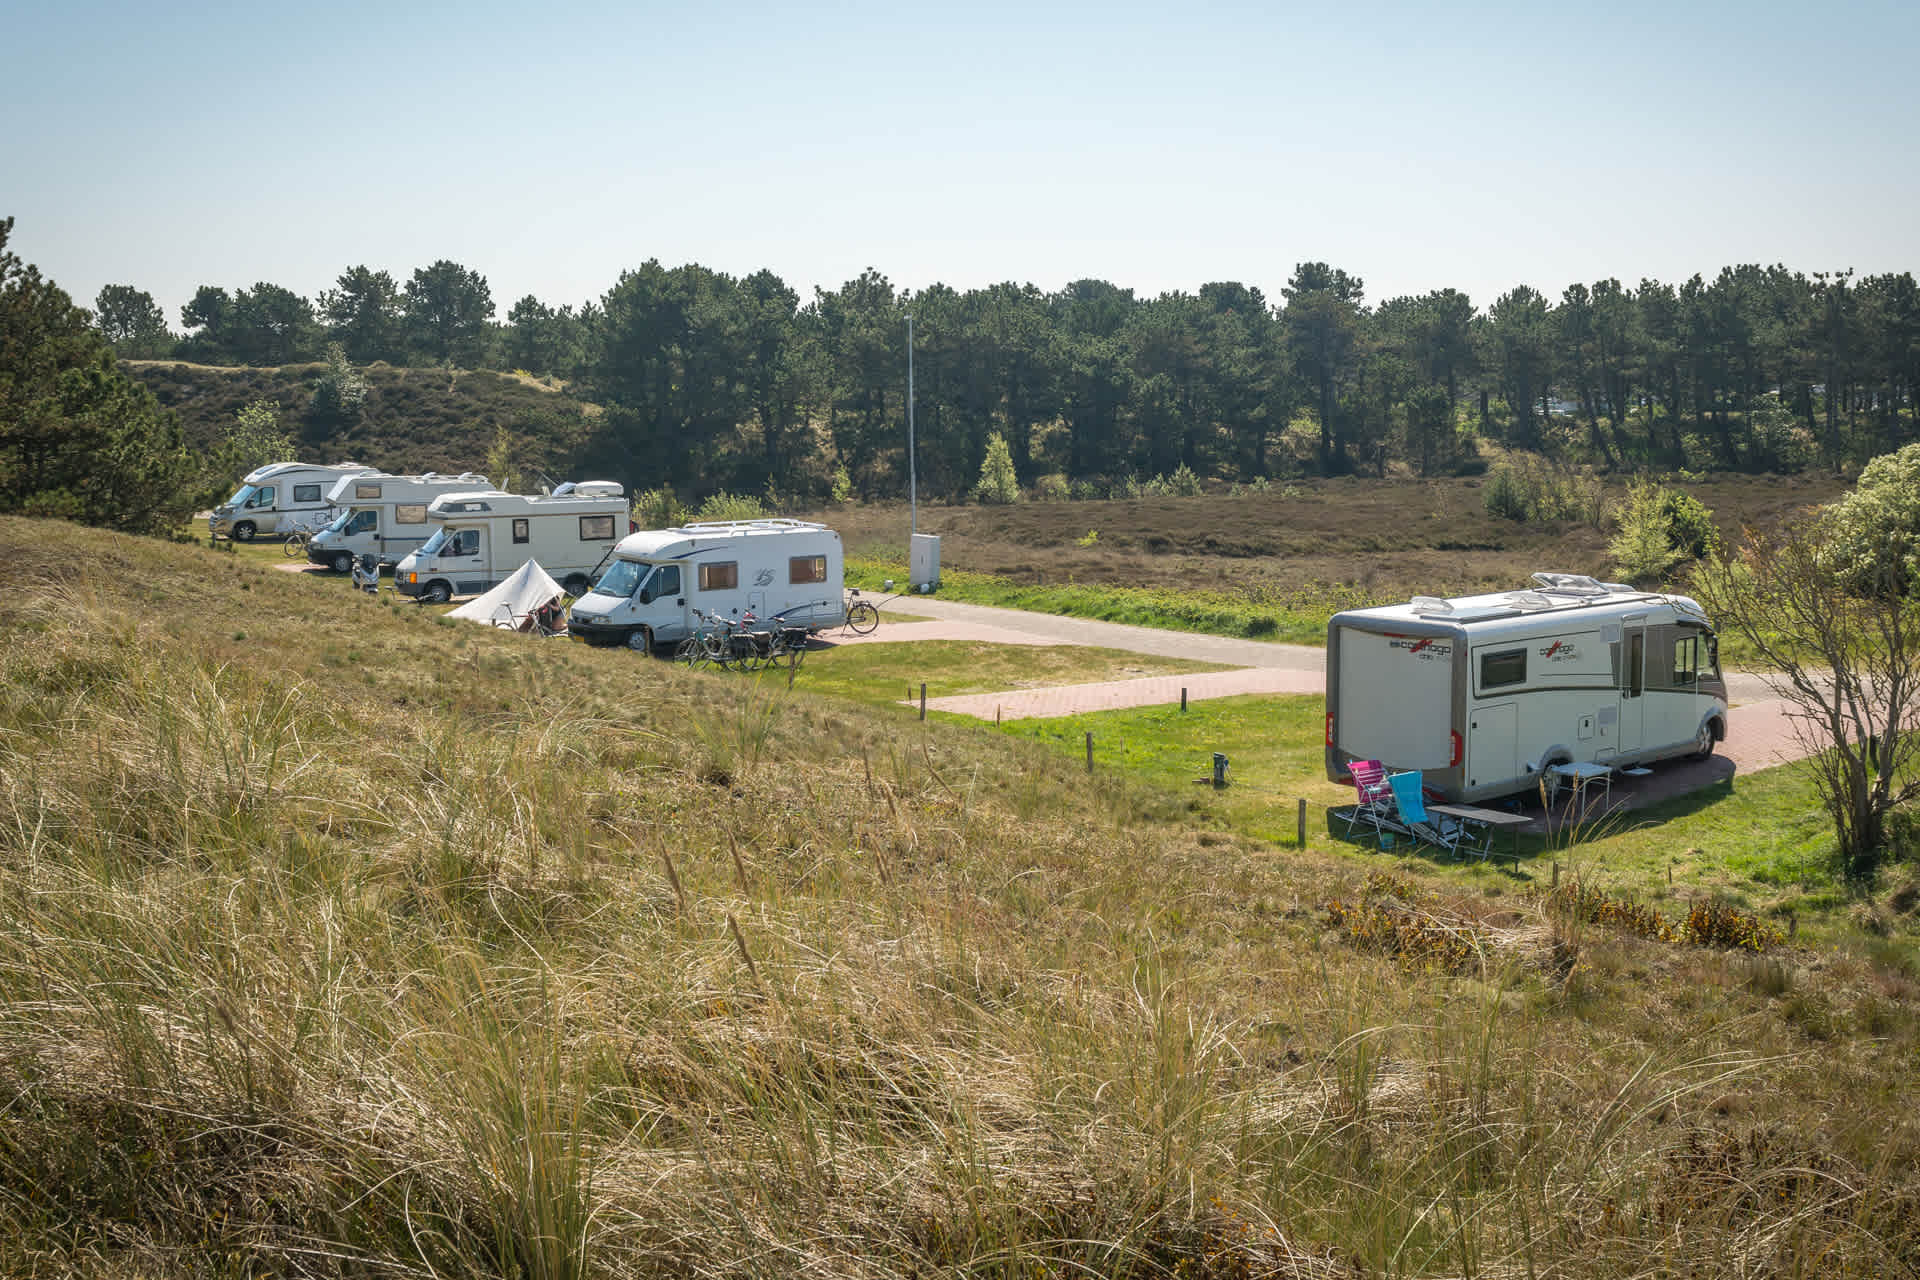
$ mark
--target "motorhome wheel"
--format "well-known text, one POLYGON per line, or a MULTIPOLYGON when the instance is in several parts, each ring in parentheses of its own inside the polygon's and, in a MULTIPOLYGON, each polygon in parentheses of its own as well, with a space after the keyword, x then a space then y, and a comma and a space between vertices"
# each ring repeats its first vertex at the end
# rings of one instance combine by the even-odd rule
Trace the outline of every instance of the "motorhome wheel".
POLYGON ((333 558, 331 565, 333 572, 340 574, 347 574, 353 569, 354 557, 350 552, 338 552, 333 558))
POLYGON ((629 648, 641 652, 649 652, 652 647, 652 634, 647 628, 637 628, 628 633, 626 643, 629 648))
POLYGON ((231 534, 232 540, 238 542, 248 542, 252 540, 256 532, 256 525, 250 521, 240 521, 233 526, 231 534))
POLYGON ((1693 748, 1693 756, 1697 759, 1705 759, 1713 754, 1713 745, 1714 741, 1711 721, 1702 724, 1696 736, 1693 748))
POLYGON ((423 594, 424 601, 435 604, 444 604, 451 600, 452 592, 450 584, 443 580, 435 580, 428 584, 423 594))

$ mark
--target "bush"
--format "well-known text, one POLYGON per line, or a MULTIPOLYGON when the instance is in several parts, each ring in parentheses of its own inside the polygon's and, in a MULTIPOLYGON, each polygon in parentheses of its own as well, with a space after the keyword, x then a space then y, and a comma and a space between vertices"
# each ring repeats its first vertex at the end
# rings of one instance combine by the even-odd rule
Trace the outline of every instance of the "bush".
POLYGON ((1645 481, 1635 481, 1626 506, 1618 513, 1619 530, 1607 548, 1620 576, 1638 586, 1655 587, 1682 561, 1702 558, 1717 551, 1721 542, 1709 509, 1689 494, 1645 481))
POLYGON ((725 521, 758 519, 766 515, 761 499, 745 494, 735 494, 722 491, 709 496, 702 502, 696 514, 698 521, 725 521))
POLYGON ((1009 448, 1002 434, 994 433, 989 438, 974 495, 979 502, 988 505, 1007 505, 1019 501, 1021 496, 1016 473, 1009 448))
POLYGON ((635 493, 632 502, 632 518, 639 527, 645 529, 660 529, 676 527, 686 521, 687 511, 670 488, 662 487, 635 493))
POLYGON ((1550 464, 1525 459, 1496 467, 1486 489, 1485 502, 1488 513, 1518 522, 1574 521, 1598 526, 1604 521, 1607 508, 1603 484, 1593 475, 1550 464))
POLYGON ((1875 458, 1864 468, 1854 491, 1824 510, 1821 520, 1821 566, 1834 574, 1848 592, 1863 597, 1908 595, 1920 584, 1920 443, 1875 458))
POLYGON ((1059 473, 1048 473, 1037 478, 1034 488, 1036 497, 1043 501, 1067 501, 1074 495, 1066 477, 1059 473))

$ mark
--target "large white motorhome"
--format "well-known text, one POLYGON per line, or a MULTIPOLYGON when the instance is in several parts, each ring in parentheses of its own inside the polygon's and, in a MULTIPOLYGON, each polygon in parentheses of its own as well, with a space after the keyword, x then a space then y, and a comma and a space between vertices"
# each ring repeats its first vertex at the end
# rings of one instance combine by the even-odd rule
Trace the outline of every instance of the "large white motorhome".
POLYGON ((1328 622, 1325 755, 1328 779, 1344 782, 1352 759, 1378 759, 1394 770, 1421 769, 1424 783, 1452 801, 1474 801, 1526 790, 1552 765, 1593 762, 1619 767, 1687 754, 1706 756, 1726 734, 1728 709, 1714 629, 1698 604, 1688 597, 1653 593, 1570 574, 1535 573, 1533 589, 1450 599, 1415 597, 1407 604, 1342 612, 1328 622))
POLYGON ((230 499, 214 508, 208 518, 211 537, 226 536, 237 542, 250 542, 255 536, 285 533, 329 509, 328 493, 342 477, 374 470, 364 464, 344 463, 329 466, 292 462, 265 465, 248 474, 230 499))
POLYGON ((551 495, 523 496, 491 490, 444 494, 430 502, 427 515, 435 530, 424 545, 402 558, 392 574, 396 592, 441 603, 456 594, 472 594, 492 588, 531 559, 539 562, 573 596, 587 592, 593 575, 631 524, 621 485, 610 481, 590 481, 558 486, 551 495))
POLYGON ((488 477, 472 472, 451 476, 438 474, 398 475, 376 472, 365 472, 341 478, 328 492, 328 501, 342 513, 308 543, 308 560, 346 574, 360 555, 373 555, 381 566, 393 566, 405 555, 423 545, 434 529, 426 514, 433 499, 443 494, 491 489, 488 477))
POLYGON ((760 622, 780 617, 789 625, 818 630, 845 621, 843 545, 837 532, 815 522, 769 519, 695 523, 677 528, 636 532, 621 541, 592 592, 575 603, 569 617, 569 633, 593 645, 625 644, 642 651, 676 642, 700 627, 700 615, 715 613, 736 619, 750 610, 760 622))

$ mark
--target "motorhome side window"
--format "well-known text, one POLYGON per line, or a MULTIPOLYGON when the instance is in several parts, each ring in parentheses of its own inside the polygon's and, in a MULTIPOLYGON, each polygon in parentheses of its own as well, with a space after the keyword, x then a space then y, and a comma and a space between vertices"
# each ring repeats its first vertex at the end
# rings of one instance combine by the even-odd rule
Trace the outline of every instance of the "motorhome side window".
POLYGON ((468 555, 477 555, 479 550, 479 534, 477 530, 461 530, 454 535, 448 553, 455 556, 468 555))
POLYGON ((789 584, 823 583, 827 578, 827 557, 822 556, 809 556, 791 557, 789 563, 789 584))
POLYGON ((1525 648, 1483 653, 1480 659, 1480 687, 1486 689, 1523 683, 1526 679, 1526 664, 1527 652, 1525 648))
POLYGON ((378 500, 381 495, 381 485, 377 483, 356 483, 354 487, 354 499, 359 500, 378 500))
MULTIPOLYGON (((511 523, 511 532, 512 542, 516 544, 523 544, 528 542, 530 537, 530 522, 528 518, 514 518, 511 523)), ((583 530, 583 538, 586 536, 583 530)))
POLYGON ((348 534, 364 532, 376 531, 378 526, 378 511, 369 509, 355 512, 343 531, 348 534))
POLYGON ((736 561, 722 563, 704 563, 699 566, 699 590, 704 591, 727 590, 738 589, 738 566, 736 561))
POLYGON ((322 486, 318 484, 297 484, 292 487, 293 501, 297 503, 316 502, 322 501, 322 486))
POLYGON ((396 504, 394 511, 394 519, 397 524, 424 524, 427 519, 427 504, 396 504))
POLYGON ((663 565, 655 569, 651 586, 655 597, 676 596, 681 592, 680 577, 680 568, 676 565, 663 565))
POLYGON ((583 516, 579 518, 580 536, 581 541, 608 540, 614 538, 614 516, 609 515, 599 515, 583 516))
POLYGON ((271 508, 274 504, 275 488, 270 486, 256 488, 253 495, 246 504, 248 507, 263 508, 271 508))

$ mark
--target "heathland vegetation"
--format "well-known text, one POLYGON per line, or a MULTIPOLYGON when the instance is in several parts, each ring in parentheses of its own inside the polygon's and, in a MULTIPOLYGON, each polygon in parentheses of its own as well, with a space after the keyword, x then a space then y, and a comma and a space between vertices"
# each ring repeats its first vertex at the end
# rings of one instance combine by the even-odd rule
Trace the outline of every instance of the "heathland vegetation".
POLYGON ((1642 852, 1624 875, 1565 851, 1557 890, 1543 865, 1463 876, 1326 843, 1281 849, 1192 807, 1192 797, 984 728, 915 720, 904 708, 735 679, 463 625, 210 549, 0 517, 0 894, 0 1075, 0 1269, 24 1275, 393 1274, 568 1276, 747 1273, 1188 1276, 1730 1273, 1900 1275, 1920 1269, 1919 984, 1904 880, 1854 926, 1802 931, 1704 890, 1738 822, 1703 849, 1642 852))

